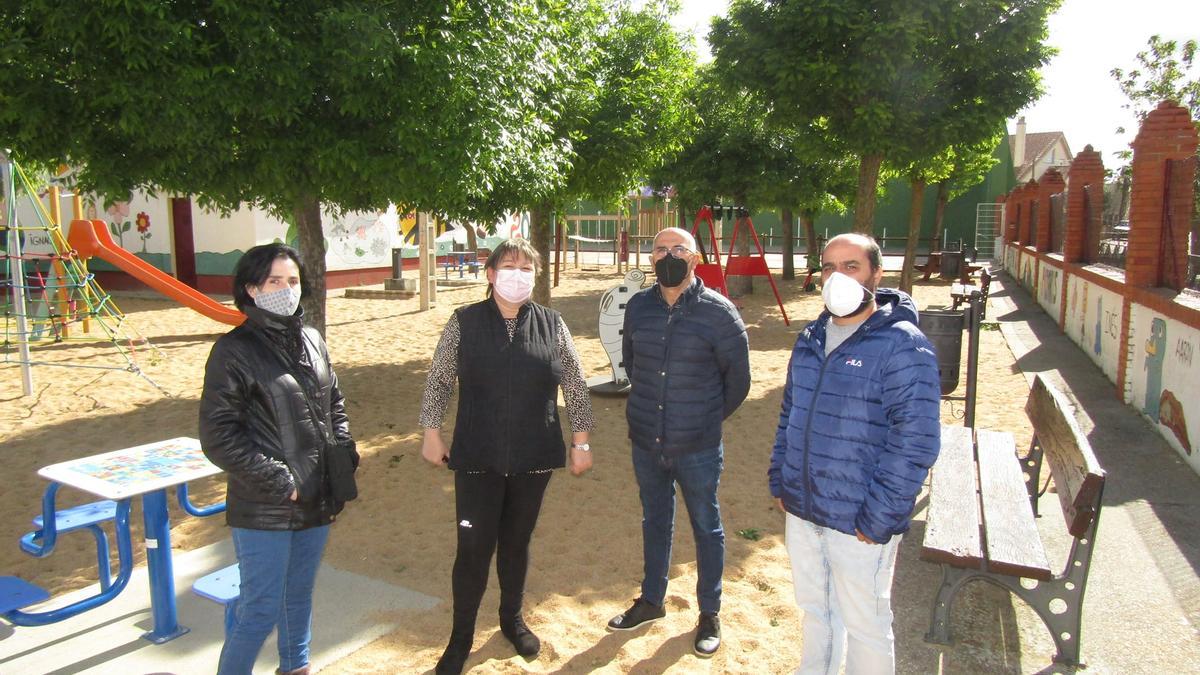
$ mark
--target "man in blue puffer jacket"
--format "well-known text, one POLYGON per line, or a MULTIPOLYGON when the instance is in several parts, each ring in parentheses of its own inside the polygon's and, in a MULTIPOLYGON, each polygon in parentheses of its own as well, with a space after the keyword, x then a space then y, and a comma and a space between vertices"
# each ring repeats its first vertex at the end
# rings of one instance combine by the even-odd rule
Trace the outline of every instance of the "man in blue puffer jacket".
POLYGON ((666 228, 655 237, 653 255, 657 284, 636 294, 626 305, 623 334, 623 363, 632 385, 626 411, 634 465, 643 512, 643 542, 644 574, 640 596, 628 610, 607 623, 611 630, 629 630, 663 617, 672 544, 676 483, 683 494, 696 543, 698 575, 697 592, 700 615, 693 649, 700 657, 710 657, 720 646, 719 618, 724 555, 724 537, 717 492, 723 466, 722 421, 736 410, 749 392, 750 378, 747 333, 736 309, 728 299, 709 289, 693 273, 699 257, 693 235, 679 228, 666 228))
POLYGON ((939 378, 933 347, 917 327, 918 315, 910 296, 897 290, 877 288, 883 274, 880 248, 869 236, 850 234, 832 238, 821 254, 826 311, 802 330, 791 356, 778 429, 769 470, 770 491, 786 514, 786 543, 791 561, 797 603, 804 612, 801 673, 838 673, 848 637, 847 674, 894 672, 894 644, 890 598, 896 551, 902 534, 908 530, 914 502, 940 449, 939 378))

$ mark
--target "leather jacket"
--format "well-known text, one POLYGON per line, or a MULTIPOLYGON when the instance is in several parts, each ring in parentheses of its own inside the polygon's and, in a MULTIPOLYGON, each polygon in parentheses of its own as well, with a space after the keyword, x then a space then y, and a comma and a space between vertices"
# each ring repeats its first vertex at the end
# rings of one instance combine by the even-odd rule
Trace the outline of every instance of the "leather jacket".
POLYGON ((298 530, 328 524, 344 505, 332 499, 324 476, 325 428, 334 439, 350 439, 343 398, 329 360, 327 348, 318 331, 301 324, 301 315, 283 318, 251 306, 244 308, 249 320, 217 340, 207 361, 199 414, 199 437, 204 454, 227 474, 227 523, 233 527, 267 530, 298 530), (297 501, 289 499, 294 490, 299 492, 297 501))

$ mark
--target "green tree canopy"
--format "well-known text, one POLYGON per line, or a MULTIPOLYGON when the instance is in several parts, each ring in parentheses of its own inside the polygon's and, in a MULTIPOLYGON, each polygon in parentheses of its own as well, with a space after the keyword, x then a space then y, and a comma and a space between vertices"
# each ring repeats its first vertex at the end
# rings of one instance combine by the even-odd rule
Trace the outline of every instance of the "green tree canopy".
POLYGON ((936 155, 951 144, 978 140, 990 134, 996 126, 1039 95, 1038 67, 1045 63, 1053 51, 1044 45, 1047 18, 1059 0, 984 0, 966 3, 955 0, 911 0, 882 3, 875 0, 813 0, 795 1, 735 0, 728 18, 716 21, 710 36, 719 69, 768 101, 770 117, 786 125, 819 122, 842 146, 860 158, 854 229, 871 232, 879 171, 885 159, 900 167, 936 155))
POLYGON ((673 4, 663 1, 648 1, 635 10, 624 0, 606 6, 594 3, 573 18, 579 48, 572 56, 577 66, 577 78, 562 90, 563 113, 553 128, 553 136, 571 151, 561 181, 541 191, 530 201, 532 240, 543 256, 542 272, 535 287, 534 300, 544 304, 550 303, 549 251, 551 246, 550 214, 581 198, 612 204, 646 181, 648 174, 680 149, 693 130, 693 116, 683 97, 693 84, 695 57, 687 39, 675 31, 669 22, 673 4))
POLYGON ((365 3, 342 0, 247 0, 236 3, 164 3, 151 0, 112 2, 29 0, 0 8, 0 139, 20 161, 76 164, 81 188, 121 196, 136 188, 196 194, 202 204, 228 210, 243 205, 260 206, 296 222, 315 297, 307 306, 310 323, 324 328, 324 248, 320 210, 380 209, 390 202, 452 216, 488 218, 554 190, 561 182, 571 146, 553 132, 564 104, 560 93, 575 71, 568 27, 578 8, 569 0, 483 0, 455 3, 429 1, 365 3))

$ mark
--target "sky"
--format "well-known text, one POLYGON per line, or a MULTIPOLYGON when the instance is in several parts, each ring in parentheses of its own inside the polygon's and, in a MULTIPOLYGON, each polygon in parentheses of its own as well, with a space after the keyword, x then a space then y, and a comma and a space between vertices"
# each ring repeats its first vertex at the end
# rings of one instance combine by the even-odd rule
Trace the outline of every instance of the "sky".
MULTIPOLYGON (((1049 22, 1049 43, 1060 52, 1042 69, 1044 96, 1008 121, 1008 132, 1014 134, 1017 116, 1025 116, 1028 133, 1062 131, 1072 152, 1077 153, 1090 143, 1100 153, 1107 167, 1119 166, 1114 153, 1128 148, 1136 132, 1133 113, 1120 107, 1127 102, 1110 73, 1113 68, 1131 69, 1135 64, 1135 54, 1146 49, 1151 35, 1157 34, 1166 39, 1200 39, 1200 0, 1065 0, 1049 22), (1125 134, 1117 134, 1116 128, 1126 127, 1125 134)), ((677 28, 695 31, 702 60, 710 58, 705 40, 711 16, 727 13, 729 0, 682 0, 681 9, 674 22, 677 28)), ((1200 67, 1195 67, 1191 77, 1200 76, 1200 67)))

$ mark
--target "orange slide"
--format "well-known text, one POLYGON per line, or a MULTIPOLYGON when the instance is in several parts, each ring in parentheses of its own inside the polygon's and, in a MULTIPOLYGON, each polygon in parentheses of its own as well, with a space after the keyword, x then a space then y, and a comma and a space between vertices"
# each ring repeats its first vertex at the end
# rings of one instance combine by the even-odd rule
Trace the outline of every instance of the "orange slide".
POLYGON ((154 290, 216 321, 236 326, 245 321, 246 316, 236 309, 221 304, 163 272, 124 249, 113 240, 105 222, 101 220, 73 220, 68 235, 68 242, 82 259, 97 257, 127 273, 154 290))

